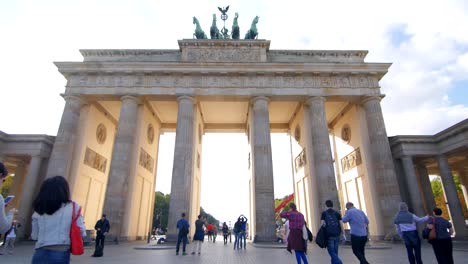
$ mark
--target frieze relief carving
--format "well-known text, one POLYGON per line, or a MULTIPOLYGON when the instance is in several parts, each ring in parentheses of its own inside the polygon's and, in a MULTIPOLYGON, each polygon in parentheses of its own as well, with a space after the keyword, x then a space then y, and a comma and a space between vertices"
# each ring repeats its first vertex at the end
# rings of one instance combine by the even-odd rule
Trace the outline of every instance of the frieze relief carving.
POLYGON ((343 173, 344 173, 356 167, 362 163, 362 160, 360 151, 359 147, 352 152, 343 158, 341 160, 341 165, 343 173))
POLYGON ((290 75, 276 74, 216 74, 194 74, 190 75, 186 74, 154 74, 146 76, 118 75, 98 75, 91 78, 81 75, 74 75, 69 78, 68 85, 76 87, 142 87, 147 86, 158 87, 181 88, 217 88, 221 87, 232 88, 242 88, 246 87, 255 88, 354 88, 379 88, 377 77, 370 75, 335 75, 331 76, 327 75, 307 74, 290 75), (144 78, 149 78, 147 83, 144 78))
POLYGON ((139 165, 143 167, 149 171, 151 173, 153 172, 154 166, 154 158, 149 154, 142 148, 141 148, 140 152, 139 161, 139 165))
POLYGON ((306 162, 306 154, 305 149, 303 149, 300 154, 296 157, 294 161, 295 161, 295 171, 297 172, 302 168, 305 166, 306 162))
POLYGON ((214 48, 202 48, 198 49, 193 49, 187 50, 187 61, 196 62, 259 62, 261 59, 260 54, 260 50, 255 49, 239 48, 222 48, 218 49, 214 48))
POLYGON ((106 172, 107 159, 103 156, 94 151, 88 147, 86 149, 84 160, 84 164, 104 173, 106 172))

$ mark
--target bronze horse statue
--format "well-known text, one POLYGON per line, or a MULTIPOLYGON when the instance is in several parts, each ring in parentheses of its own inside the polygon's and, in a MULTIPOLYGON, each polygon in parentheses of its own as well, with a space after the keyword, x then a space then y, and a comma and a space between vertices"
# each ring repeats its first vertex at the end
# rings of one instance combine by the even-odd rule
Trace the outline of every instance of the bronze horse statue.
POLYGON ((252 22, 251 27, 248 31, 245 36, 245 39, 256 39, 258 37, 258 33, 256 25, 258 22, 259 18, 257 15, 252 22))
POLYGON ((196 26, 194 34, 193 33, 194 38, 199 39, 207 39, 207 37, 205 33, 202 29, 197 18, 195 17, 193 17, 193 24, 197 25, 196 26))

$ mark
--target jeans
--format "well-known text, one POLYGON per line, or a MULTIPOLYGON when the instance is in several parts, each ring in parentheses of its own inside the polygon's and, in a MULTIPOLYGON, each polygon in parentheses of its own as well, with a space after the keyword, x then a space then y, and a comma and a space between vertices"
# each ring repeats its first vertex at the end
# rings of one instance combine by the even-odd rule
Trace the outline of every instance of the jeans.
POLYGON ((327 244, 327 250, 331 258, 331 264, 342 264, 342 262, 338 256, 338 250, 340 239, 340 237, 338 236, 336 237, 328 237, 327 244))
POLYGON ((66 264, 70 263, 70 251, 57 251, 41 249, 36 249, 33 256, 32 260, 32 264, 66 264))
POLYGON ((235 240, 234 245, 234 249, 238 249, 239 247, 239 243, 240 237, 239 233, 234 233, 235 240))
POLYGON ((454 263, 453 258, 453 249, 451 237, 447 239, 436 239, 431 241, 432 246, 437 260, 439 264, 452 264, 454 263))
POLYGON ((186 246, 188 242, 187 235, 183 235, 180 234, 179 233, 177 242, 176 247, 176 252, 178 253, 180 248, 180 244, 182 241, 183 245, 183 251, 185 254, 186 250, 186 246))
POLYGON ((104 249, 105 234, 104 236, 101 232, 97 232, 96 241, 95 248, 97 251, 98 246, 102 246, 102 249, 104 249))
POLYGON ((360 236, 352 235, 351 233, 351 238, 352 250, 355 256, 359 259, 360 263, 361 264, 368 264, 367 259, 366 261, 365 255, 364 248, 365 250, 365 245, 367 242, 367 236, 360 236))
POLYGON ((403 240, 404 240, 407 252, 408 259, 410 264, 421 264, 423 263, 421 257, 421 242, 419 238, 418 233, 415 229, 414 231, 406 231, 402 232, 403 240))
POLYGON ((240 248, 242 248, 242 239, 243 241, 243 245, 245 250, 246 248, 246 235, 245 231, 241 231, 239 235, 240 243, 240 248))
POLYGON ((297 264, 301 264, 301 258, 304 264, 308 264, 307 258, 304 252, 302 251, 295 251, 295 255, 297 263, 297 264))

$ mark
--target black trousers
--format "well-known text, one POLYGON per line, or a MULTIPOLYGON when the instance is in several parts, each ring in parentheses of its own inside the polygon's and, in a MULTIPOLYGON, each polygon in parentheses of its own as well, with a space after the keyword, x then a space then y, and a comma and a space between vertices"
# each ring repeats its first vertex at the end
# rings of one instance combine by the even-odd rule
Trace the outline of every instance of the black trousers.
POLYGON ((368 263, 365 257, 365 251, 364 253, 365 248, 365 244, 366 244, 368 239, 367 236, 361 236, 351 235, 351 239, 352 249, 355 256, 359 259, 360 263, 361 264, 368 264, 368 263))
POLYGON ((97 249, 99 245, 104 249, 104 247, 105 235, 104 235, 100 232, 98 232, 96 238, 95 249, 97 249))
POLYGON ((452 242, 451 238, 447 238, 449 239, 436 239, 430 242, 431 243, 438 263, 441 264, 454 264, 453 257, 452 242))

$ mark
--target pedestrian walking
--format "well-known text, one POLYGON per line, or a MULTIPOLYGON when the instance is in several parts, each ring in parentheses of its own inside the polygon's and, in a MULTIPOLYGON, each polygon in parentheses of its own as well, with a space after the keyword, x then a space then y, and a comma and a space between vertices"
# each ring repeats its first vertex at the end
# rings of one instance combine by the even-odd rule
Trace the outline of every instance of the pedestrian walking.
POLYGON ((355 256, 357 257, 361 264, 366 264, 370 263, 365 259, 365 246, 367 242, 368 238, 368 227, 369 221, 367 217, 364 212, 354 207, 354 203, 349 202, 345 204, 347 209, 346 213, 342 219, 343 223, 349 223, 350 227, 351 239, 352 249, 355 256))
POLYGON ((217 224, 214 224, 212 230, 212 235, 213 243, 217 242, 216 241, 216 239, 218 231, 217 224))
POLYGON ((228 235, 229 229, 225 221, 223 224, 222 230, 223 234, 223 239, 224 245, 226 245, 228 240, 228 235))
POLYGON ((96 257, 101 257, 103 256, 103 252, 105 240, 105 235, 109 232, 110 228, 110 224, 107 218, 106 219, 106 214, 103 214, 100 220, 97 221, 95 225, 95 229, 97 232, 95 244, 95 251, 93 255, 91 256, 96 257))
POLYGON ((181 219, 179 219, 176 226, 178 230, 178 237, 176 247, 176 255, 179 255, 180 243, 183 242, 182 255, 187 255, 186 250, 186 246, 188 242, 187 236, 189 232, 189 228, 190 226, 187 220, 186 219, 186 215, 187 214, 183 213, 181 215, 181 219))
POLYGON ((433 227, 436 231, 436 239, 430 240, 428 241, 432 246, 437 260, 439 264, 454 264, 453 255, 453 248, 451 236, 452 232, 452 224, 441 216, 443 211, 439 208, 434 208, 433 210, 434 216, 429 219, 427 223, 433 227))
POLYGON ((394 221, 396 228, 398 234, 404 241, 407 252, 408 259, 410 264, 422 264, 421 253, 421 243, 417 229, 417 223, 428 221, 429 217, 428 216, 424 217, 419 217, 415 215, 408 211, 408 207, 406 203, 402 202, 399 205, 399 211, 396 215, 394 221))
POLYGON ((243 241, 243 246, 245 250, 246 248, 246 227, 248 219, 243 215, 241 215, 240 218, 241 223, 240 240, 240 246, 242 249, 242 243, 243 241))
POLYGON ((304 239, 303 229, 305 222, 303 214, 297 211, 297 207, 294 203, 290 203, 289 206, 290 210, 287 212, 281 212, 279 217, 285 218, 289 220, 289 228, 290 230, 288 238, 287 250, 290 252, 294 249, 297 263, 300 264, 302 259, 304 264, 308 264, 307 258, 305 254, 306 250, 306 242, 304 239))
POLYGON ((235 224, 233 229, 235 240, 234 244, 234 248, 232 249, 239 249, 240 247, 239 245, 240 241, 241 223, 241 222, 240 218, 238 218, 235 224))
POLYGON ((72 222, 72 214, 78 215, 76 222, 80 229, 82 237, 86 237, 86 229, 83 222, 83 216, 77 214, 80 212, 80 206, 76 203, 70 200, 69 185, 63 176, 56 176, 47 179, 42 184, 36 198, 33 203, 34 213, 32 216, 32 224, 31 239, 37 240, 32 260, 32 264, 52 263, 70 263, 70 233, 72 222), (75 212, 73 214, 73 208, 75 208, 75 212))
POLYGON ((212 241, 213 237, 213 224, 209 223, 208 222, 207 229, 208 241, 212 241))
POLYGON ((327 239, 327 250, 331 258, 331 264, 342 264, 342 262, 338 255, 339 244, 341 237, 342 227, 341 229, 342 224, 341 222, 342 218, 340 213, 333 209, 333 203, 330 199, 325 202, 327 209, 321 213, 321 224, 325 227, 325 231, 327 239))
POLYGON ((200 256, 201 252, 201 247, 204 240, 205 231, 204 230, 205 222, 202 218, 202 215, 198 215, 198 219, 195 222, 195 231, 193 240, 192 253, 190 254, 194 255, 196 251, 200 256))
POLYGON ((13 220, 12 224, 10 228, 4 235, 5 239, 4 238, 3 250, 1 254, 13 254, 15 240, 16 240, 17 229, 21 226, 16 220, 13 220))

